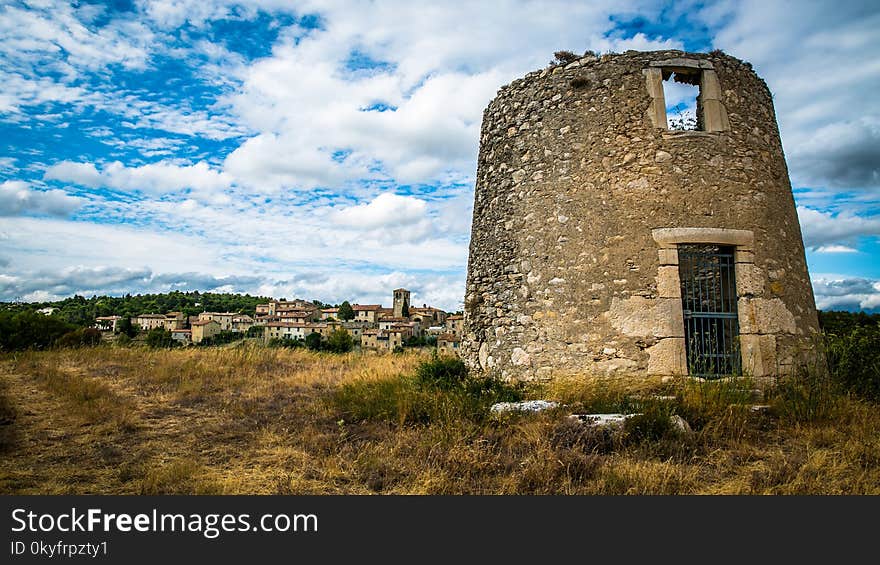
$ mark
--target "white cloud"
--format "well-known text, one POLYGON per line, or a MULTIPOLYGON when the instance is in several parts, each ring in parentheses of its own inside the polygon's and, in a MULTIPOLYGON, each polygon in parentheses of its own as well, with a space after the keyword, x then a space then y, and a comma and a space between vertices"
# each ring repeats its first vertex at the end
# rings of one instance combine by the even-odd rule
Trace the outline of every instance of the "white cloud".
POLYGON ((16 250, 9 263, 15 268, 9 274, 38 272, 43 270, 60 271, 72 265, 94 268, 98 267, 137 268, 146 265, 159 272, 178 272, 195 271, 220 275, 225 274, 224 249, 208 240, 184 234, 161 234, 133 227, 58 220, 21 217, 13 217, 5 220, 0 227, 0 238, 7 249, 16 250))
POLYGON ((342 209, 334 212, 331 217, 336 224, 352 228, 365 229, 386 228, 411 225, 425 219, 427 205, 425 201, 411 196, 403 196, 388 192, 381 194, 368 203, 342 209))
POLYGON ((815 249, 815 252, 820 253, 838 254, 841 253, 856 253, 859 251, 852 247, 847 246, 843 245, 824 245, 815 249))
POLYGON ((227 157, 224 163, 224 168, 244 185, 256 191, 277 192, 284 188, 306 190, 318 187, 338 187, 346 181, 361 176, 368 176, 367 169, 347 159, 345 163, 334 162, 331 152, 307 144, 298 133, 279 135, 269 133, 259 135, 247 140, 227 157))
POLYGON ((805 247, 813 248, 849 242, 860 236, 880 236, 880 219, 868 218, 856 215, 850 212, 841 212, 837 214, 821 211, 799 206, 797 210, 801 226, 805 247))
POLYGON ((609 12, 628 9, 630 3, 512 3, 499 10, 496 6, 461 3, 437 5, 427 3, 307 2, 299 5, 300 12, 321 14, 323 26, 292 41, 283 35, 271 56, 253 63, 243 74, 242 89, 228 100, 248 128, 261 132, 230 155, 225 166, 246 184, 279 188, 339 187, 345 179, 370 177, 365 168, 401 183, 428 183, 449 177, 468 182, 473 177, 482 112, 501 85, 548 63, 554 51, 569 45, 599 49, 657 48, 680 47, 678 40, 654 40, 640 34, 628 39, 604 37, 609 12), (349 68, 348 60, 353 53, 384 65, 364 71, 349 68), (348 159, 334 161, 330 157, 336 151, 348 152, 348 159), (391 108, 386 111, 365 111, 378 103, 391 108))
POLYGON ((880 60, 877 56, 877 30, 880 25, 880 14, 875 3, 844 0, 832 3, 812 1, 796 4, 755 0, 728 0, 709 5, 695 13, 717 28, 713 45, 754 64, 756 70, 767 82, 773 94, 785 151, 794 184, 800 186, 824 186, 859 188, 880 186, 880 109, 876 97, 868 94, 880 91, 880 60))
POLYGON ((128 68, 144 68, 148 55, 148 47, 154 38, 149 29, 134 21, 120 19, 107 26, 91 26, 89 19, 98 13, 93 10, 78 10, 66 2, 52 2, 42 6, 31 5, 29 10, 10 5, 0 8, 0 35, 4 38, 0 52, 16 53, 19 57, 25 55, 63 58, 73 64, 92 69, 98 69, 110 63, 116 63, 128 68))
POLYGON ((48 168, 44 176, 45 180, 56 180, 94 187, 107 187, 123 190, 135 190, 155 194, 174 192, 188 188, 202 192, 220 191, 232 184, 232 177, 228 174, 212 168, 206 163, 200 162, 193 165, 181 165, 165 161, 134 167, 127 167, 118 161, 106 164, 100 172, 94 164, 63 161, 48 168))
POLYGON ((31 189, 28 183, 20 181, 5 181, 0 186, 0 216, 12 216, 27 213, 47 214, 54 216, 66 216, 80 208, 85 203, 84 199, 71 196, 62 190, 56 189, 42 191, 31 189))
POLYGON ((880 281, 866 278, 836 275, 816 275, 812 280, 817 308, 824 310, 832 310, 836 309, 843 310, 869 310, 880 309, 880 281))

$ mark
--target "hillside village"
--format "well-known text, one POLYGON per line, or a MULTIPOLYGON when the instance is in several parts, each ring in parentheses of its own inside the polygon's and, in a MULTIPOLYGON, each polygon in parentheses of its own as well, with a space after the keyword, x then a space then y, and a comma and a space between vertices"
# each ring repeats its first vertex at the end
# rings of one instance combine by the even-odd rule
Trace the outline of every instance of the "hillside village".
MULTIPOLYGON (((458 355, 462 331, 463 316, 452 314, 425 304, 421 307, 410 306, 411 292, 406 289, 400 288, 393 291, 392 308, 387 308, 379 304, 353 304, 346 313, 347 302, 340 307, 322 308, 313 302, 300 299, 288 300, 273 300, 257 305, 253 316, 242 312, 217 312, 207 311, 188 316, 182 312, 144 313, 126 318, 143 332, 160 329, 170 332, 171 339, 183 346, 210 343, 219 335, 257 338, 266 344, 292 342, 317 334, 324 343, 332 333, 341 329, 350 335, 355 345, 364 349, 391 351, 413 344, 436 344, 438 351, 453 355, 458 355)), ((120 331, 124 315, 97 316, 93 327, 103 332, 108 339, 120 331)))

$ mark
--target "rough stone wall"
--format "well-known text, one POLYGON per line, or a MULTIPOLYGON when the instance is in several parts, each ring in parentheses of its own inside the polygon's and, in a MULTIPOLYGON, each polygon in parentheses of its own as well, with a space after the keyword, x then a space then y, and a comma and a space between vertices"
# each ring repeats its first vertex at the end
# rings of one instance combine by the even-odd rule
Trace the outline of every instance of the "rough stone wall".
POLYGON ((677 51, 629 52, 582 59, 534 72, 502 88, 483 114, 467 281, 462 355, 471 368, 506 378, 532 378, 564 373, 595 374, 687 374, 675 242, 701 237, 700 233, 735 234, 740 327, 745 369, 756 374, 773 375, 808 347, 819 326, 799 227, 770 92, 748 64, 721 53, 694 54, 677 51), (711 105, 715 131, 671 132, 657 110, 657 69, 674 60, 712 72, 712 85, 703 84, 700 104, 704 113, 711 105), (678 241, 672 228, 686 228, 678 241))

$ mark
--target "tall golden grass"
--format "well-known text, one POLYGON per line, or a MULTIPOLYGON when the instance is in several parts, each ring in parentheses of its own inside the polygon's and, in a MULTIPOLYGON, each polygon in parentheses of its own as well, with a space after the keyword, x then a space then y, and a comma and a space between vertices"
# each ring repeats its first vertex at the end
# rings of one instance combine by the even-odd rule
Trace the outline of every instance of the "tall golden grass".
POLYGON ((418 366, 431 358, 427 353, 342 355, 257 347, 154 350, 102 347, 0 355, 0 416, 7 415, 0 427, 0 493, 206 493, 671 494, 718 493, 733 494, 880 493, 880 413, 878 406, 797 382, 769 388, 743 379, 708 383, 564 378, 524 388, 526 397, 556 400, 564 407, 535 415, 490 418, 478 390, 434 390, 412 380, 418 366), (615 436, 571 422, 566 415, 570 412, 642 412, 645 418, 615 436), (694 432, 681 434, 662 424, 673 413, 685 417, 694 432), (754 400, 754 389, 762 388, 763 401, 754 400), (771 408, 753 410, 756 401, 771 408))

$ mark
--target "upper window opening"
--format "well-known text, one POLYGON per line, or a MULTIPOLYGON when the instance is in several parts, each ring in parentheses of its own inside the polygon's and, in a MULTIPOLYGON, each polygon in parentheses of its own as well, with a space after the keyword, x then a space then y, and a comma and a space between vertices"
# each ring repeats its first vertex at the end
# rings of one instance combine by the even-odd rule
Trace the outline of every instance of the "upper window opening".
POLYGON ((697 131, 703 129, 699 113, 700 81, 700 71, 688 72, 663 69, 662 79, 668 127, 670 130, 687 131, 697 131))

